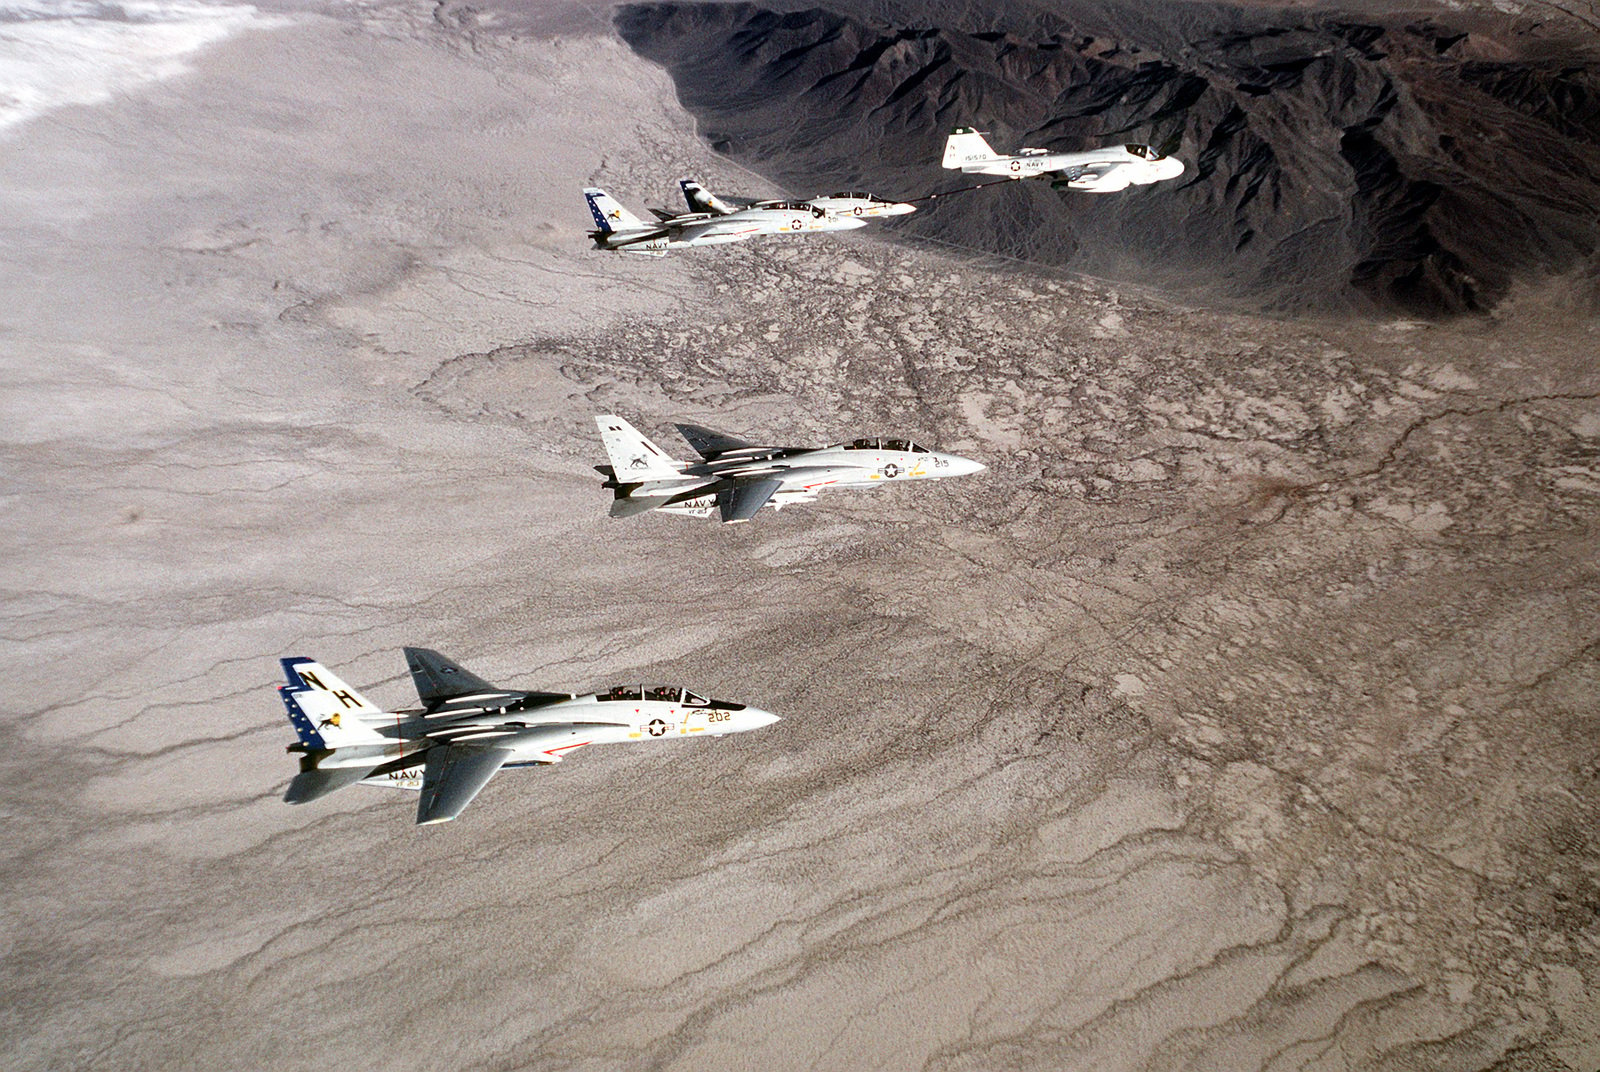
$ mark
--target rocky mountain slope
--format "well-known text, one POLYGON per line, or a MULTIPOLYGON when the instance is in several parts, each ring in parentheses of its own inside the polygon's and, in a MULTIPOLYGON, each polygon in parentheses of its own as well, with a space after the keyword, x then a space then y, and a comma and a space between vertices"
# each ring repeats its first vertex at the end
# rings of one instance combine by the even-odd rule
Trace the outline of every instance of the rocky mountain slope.
POLYGON ((902 233, 1277 310, 1386 307, 1429 316, 1488 308, 1518 281, 1572 272, 1577 290, 1591 296, 1597 237, 1594 192, 1600 181, 1600 66, 1551 24, 1483 13, 1352 15, 1309 10, 1062 0, 1037 5, 1013 1, 989 5, 818 4, 794 11, 750 4, 643 3, 619 8, 617 28, 637 52, 666 66, 713 147, 805 194, 851 185, 905 198, 969 184, 938 166, 944 136, 954 125, 977 124, 1002 151, 1026 145, 1065 150, 1134 141, 1170 148, 1189 165, 1179 182, 1107 197, 1053 191, 1044 183, 971 192, 925 204, 902 233))

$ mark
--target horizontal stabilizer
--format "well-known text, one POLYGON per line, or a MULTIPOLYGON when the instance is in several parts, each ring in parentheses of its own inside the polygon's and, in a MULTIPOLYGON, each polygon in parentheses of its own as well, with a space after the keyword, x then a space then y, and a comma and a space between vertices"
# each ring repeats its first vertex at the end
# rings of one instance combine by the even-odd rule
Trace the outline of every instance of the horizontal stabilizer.
POLYGON ((671 502, 674 495, 637 498, 621 497, 614 500, 609 510, 609 517, 622 518, 636 516, 658 508, 671 502))
POLYGON ((601 247, 615 251, 654 256, 665 256, 668 231, 657 227, 656 229, 644 229, 618 237, 613 237, 601 247))
POLYGON ((366 767, 337 767, 328 769, 314 769, 302 771, 292 780, 284 797, 285 802, 291 804, 302 804, 319 798, 360 781, 371 772, 366 767))
POLYGON ((418 825, 447 822, 456 818, 511 756, 510 750, 467 745, 437 745, 427 750, 423 783, 417 817, 418 825))
POLYGON ((452 660, 433 650, 407 646, 403 651, 420 700, 430 709, 441 703, 462 696, 504 691, 467 670, 452 660))
POLYGON ((726 480, 699 478, 689 478, 670 482, 652 482, 626 485, 620 488, 609 512, 611 517, 628 517, 712 495, 729 484, 726 480))

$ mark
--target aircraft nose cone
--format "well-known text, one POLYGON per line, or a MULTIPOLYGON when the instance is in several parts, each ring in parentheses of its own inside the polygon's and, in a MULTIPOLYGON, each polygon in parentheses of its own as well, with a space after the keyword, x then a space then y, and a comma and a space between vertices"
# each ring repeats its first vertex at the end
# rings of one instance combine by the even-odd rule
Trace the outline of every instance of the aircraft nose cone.
POLYGON ((909 214, 916 211, 916 207, 908 203, 893 203, 886 208, 883 212, 887 215, 895 216, 909 214))
POLYGON ((973 474, 986 470, 987 466, 981 462, 957 456, 949 456, 949 465, 950 475, 956 476, 973 474))
POLYGON ((743 720, 746 724, 745 729, 759 729, 773 724, 781 720, 779 716, 757 708, 746 708, 743 720))

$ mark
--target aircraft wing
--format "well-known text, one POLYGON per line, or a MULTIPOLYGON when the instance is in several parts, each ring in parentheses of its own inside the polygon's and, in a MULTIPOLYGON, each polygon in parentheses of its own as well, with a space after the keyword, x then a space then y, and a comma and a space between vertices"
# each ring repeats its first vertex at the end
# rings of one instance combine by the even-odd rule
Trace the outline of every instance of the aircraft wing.
POLYGON ((680 423, 675 426, 680 433, 705 460, 712 460, 724 453, 740 450, 757 449, 758 445, 697 425, 680 423))
POLYGON ((511 756, 510 750, 482 746, 440 744, 427 749, 423 783, 416 821, 420 825, 446 822, 456 818, 511 756))
POLYGON ((784 481, 776 479, 758 479, 738 482, 718 494, 718 504, 723 522, 744 521, 753 517, 771 498, 784 481))
POLYGON ((1051 173, 1056 181, 1073 182, 1085 179, 1096 179, 1127 165, 1121 161, 1097 161, 1090 163, 1073 165, 1051 173))
POLYGON ((420 699, 426 707, 431 708, 437 704, 461 696, 484 693, 496 693, 505 691, 466 670, 452 660, 432 650, 406 646, 404 654, 420 699))

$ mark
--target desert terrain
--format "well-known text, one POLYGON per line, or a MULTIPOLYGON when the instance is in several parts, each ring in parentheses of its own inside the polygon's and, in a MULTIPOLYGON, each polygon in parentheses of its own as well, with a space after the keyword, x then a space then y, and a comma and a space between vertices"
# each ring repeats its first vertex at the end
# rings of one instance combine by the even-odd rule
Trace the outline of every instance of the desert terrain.
MULTIPOLYGON (((633 51, 604 3, 462 7, 402 2, 169 5, 153 0, 107 20, 139 55, 167 50, 105 96, 44 103, 0 128, 0 527, 4 640, 0 1066, 18 1069, 1461 1069, 1592 1072, 1600 1066, 1600 366, 1589 253, 1503 276, 1493 302, 1435 317, 1376 301, 1263 311, 1168 289, 970 242, 970 220, 923 235, 908 225, 635 259, 590 250, 581 186, 601 185, 634 209, 672 203, 680 174, 748 196, 826 192, 713 150, 669 72, 633 51), (413 702, 401 645, 435 647, 504 687, 585 691, 621 682, 671 681, 785 716, 764 731, 678 747, 589 749, 550 769, 503 773, 455 823, 415 828, 413 795, 356 787, 299 808, 283 805, 293 735, 274 692, 280 655, 314 656, 383 705, 413 702), (830 497, 733 527, 663 516, 608 520, 593 414, 619 412, 672 451, 678 419, 782 444, 899 434, 988 463, 977 477, 830 497)), ((983 210, 1001 222, 1042 195, 1006 187, 983 210)), ((1119 228, 1160 209, 1155 188, 1116 209, 1119 228)))

